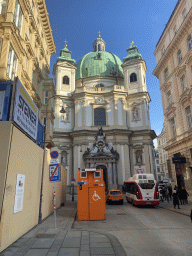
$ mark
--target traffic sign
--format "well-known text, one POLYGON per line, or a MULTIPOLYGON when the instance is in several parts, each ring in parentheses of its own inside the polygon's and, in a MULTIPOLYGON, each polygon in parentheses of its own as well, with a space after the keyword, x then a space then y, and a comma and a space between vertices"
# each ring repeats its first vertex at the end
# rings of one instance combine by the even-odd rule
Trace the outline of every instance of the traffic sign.
POLYGON ((75 178, 72 178, 71 181, 71 183, 75 183, 76 182, 75 178))
POLYGON ((52 151, 50 154, 52 159, 54 159, 58 158, 59 154, 57 151, 52 151))
POLYGON ((50 164, 49 167, 49 179, 52 183, 53 182, 61 180, 59 179, 59 175, 60 169, 59 164, 50 164))
POLYGON ((51 159, 50 162, 50 164, 59 164, 59 159, 51 159))

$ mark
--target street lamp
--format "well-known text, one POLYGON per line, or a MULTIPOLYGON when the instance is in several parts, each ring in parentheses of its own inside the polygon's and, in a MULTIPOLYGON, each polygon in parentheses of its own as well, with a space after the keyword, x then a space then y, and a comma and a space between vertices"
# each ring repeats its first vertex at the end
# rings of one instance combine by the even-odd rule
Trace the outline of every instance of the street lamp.
MULTIPOLYGON (((44 127, 43 144, 44 151, 43 154, 43 161, 42 168, 41 185, 40 197, 39 214, 39 219, 38 223, 41 224, 42 220, 42 199, 43 193, 42 195, 43 187, 43 179, 44 171, 45 155, 45 142, 46 134, 47 118, 47 113, 49 100, 53 98, 57 97, 61 99, 62 97, 58 95, 53 95, 53 96, 47 99, 46 110, 45 127, 44 127)), ((63 106, 62 107, 60 111, 60 113, 66 113, 66 112, 63 106)))

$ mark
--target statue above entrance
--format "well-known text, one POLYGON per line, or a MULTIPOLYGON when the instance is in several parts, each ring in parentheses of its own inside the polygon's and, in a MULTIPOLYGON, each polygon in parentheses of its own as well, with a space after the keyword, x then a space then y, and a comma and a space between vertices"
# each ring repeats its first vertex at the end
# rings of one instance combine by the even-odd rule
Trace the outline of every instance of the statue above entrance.
POLYGON ((115 150, 114 149, 112 145, 110 147, 106 141, 106 137, 104 132, 103 131, 102 127, 101 127, 98 132, 96 136, 95 137, 95 142, 92 149, 88 148, 87 149, 83 155, 83 157, 84 159, 88 157, 92 157, 103 156, 104 158, 109 157, 115 158, 117 160, 119 159, 119 155, 117 151, 115 150))

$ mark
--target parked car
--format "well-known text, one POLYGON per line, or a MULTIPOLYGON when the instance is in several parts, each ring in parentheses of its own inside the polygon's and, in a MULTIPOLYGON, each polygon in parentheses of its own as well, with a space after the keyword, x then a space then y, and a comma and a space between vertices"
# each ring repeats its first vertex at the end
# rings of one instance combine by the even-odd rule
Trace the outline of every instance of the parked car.
POLYGON ((116 190, 114 188, 113 190, 109 190, 108 195, 107 193, 107 198, 106 203, 110 204, 111 203, 118 203, 123 204, 123 196, 121 191, 120 190, 116 190))

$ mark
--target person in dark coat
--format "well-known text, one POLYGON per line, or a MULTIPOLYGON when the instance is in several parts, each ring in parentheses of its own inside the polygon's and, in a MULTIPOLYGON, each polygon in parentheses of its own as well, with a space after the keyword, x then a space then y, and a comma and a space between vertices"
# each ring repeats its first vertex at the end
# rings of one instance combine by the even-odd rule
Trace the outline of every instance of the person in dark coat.
POLYGON ((183 194, 182 189, 177 188, 179 189, 177 189, 177 193, 181 206, 183 203, 183 194))
POLYGON ((172 199, 172 186, 170 185, 168 186, 169 198, 172 199))
POLYGON ((188 193, 184 187, 182 187, 182 194, 183 202, 184 206, 186 202, 187 205, 188 201, 188 198, 189 194, 188 193))
POLYGON ((177 204, 178 205, 178 209, 180 209, 179 204, 179 199, 178 194, 176 190, 174 190, 173 193, 173 204, 175 209, 177 204))
POLYGON ((191 217, 191 223, 192 221, 192 210, 191 208, 190 219, 191 217))

